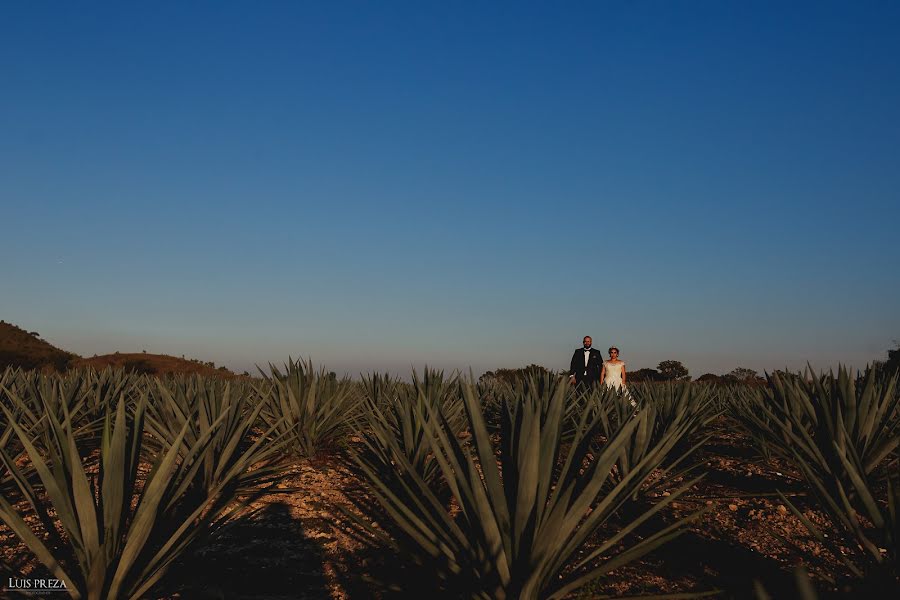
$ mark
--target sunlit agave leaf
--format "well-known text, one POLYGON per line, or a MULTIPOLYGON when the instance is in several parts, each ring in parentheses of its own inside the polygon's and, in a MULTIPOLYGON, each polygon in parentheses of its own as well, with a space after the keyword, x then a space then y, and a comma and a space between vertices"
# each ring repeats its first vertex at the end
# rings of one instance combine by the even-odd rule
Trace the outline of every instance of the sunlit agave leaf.
POLYGON ((322 369, 315 371, 310 361, 288 359, 284 373, 270 363, 270 374, 262 373, 265 382, 256 386, 256 393, 264 406, 260 413, 261 418, 285 444, 286 452, 296 457, 311 457, 323 447, 342 440, 355 420, 363 400, 358 390, 349 380, 336 378, 322 369))

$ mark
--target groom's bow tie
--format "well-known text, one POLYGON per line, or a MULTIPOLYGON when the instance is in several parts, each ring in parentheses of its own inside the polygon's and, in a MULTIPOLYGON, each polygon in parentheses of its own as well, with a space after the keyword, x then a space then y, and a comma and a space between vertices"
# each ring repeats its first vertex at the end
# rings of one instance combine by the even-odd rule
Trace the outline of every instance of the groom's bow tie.
POLYGON ((586 352, 588 352, 592 349, 590 348, 584 348, 582 349, 586 352))

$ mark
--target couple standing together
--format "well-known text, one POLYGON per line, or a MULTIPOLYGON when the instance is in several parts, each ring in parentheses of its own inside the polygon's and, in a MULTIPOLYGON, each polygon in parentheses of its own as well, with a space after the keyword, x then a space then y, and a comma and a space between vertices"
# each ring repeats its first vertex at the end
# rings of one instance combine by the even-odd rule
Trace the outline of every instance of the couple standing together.
POLYGON ((570 383, 590 387, 601 384, 621 390, 625 387, 626 376, 625 369, 625 362, 618 359, 619 349, 611 346, 608 351, 610 358, 607 362, 603 360, 601 352, 592 347, 592 340, 591 336, 584 336, 583 341, 583 348, 576 349, 571 360, 570 371, 570 383))

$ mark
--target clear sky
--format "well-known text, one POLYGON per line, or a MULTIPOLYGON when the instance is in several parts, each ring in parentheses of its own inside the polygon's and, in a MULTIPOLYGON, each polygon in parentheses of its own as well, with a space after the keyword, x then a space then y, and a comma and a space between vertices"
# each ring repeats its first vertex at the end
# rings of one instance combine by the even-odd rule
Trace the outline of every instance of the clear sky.
POLYGON ((900 2, 358 2, 215 2, 142 3, 3 2, 0 16, 0 316, 80 355, 143 350, 202 358, 239 370, 302 355, 341 373, 388 369, 406 374, 412 364, 482 370, 536 363, 562 369, 586 332, 602 350, 615 343, 632 369, 678 358, 696 375, 744 366, 757 369, 865 363, 880 358, 900 335, 900 244, 900 2))

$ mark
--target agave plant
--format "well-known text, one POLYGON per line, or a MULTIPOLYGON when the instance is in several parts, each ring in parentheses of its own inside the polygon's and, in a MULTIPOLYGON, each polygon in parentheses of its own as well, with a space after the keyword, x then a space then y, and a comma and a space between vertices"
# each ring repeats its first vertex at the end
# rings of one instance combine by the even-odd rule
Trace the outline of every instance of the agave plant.
POLYGON ((476 386, 476 391, 482 403, 482 411, 489 428, 493 433, 497 431, 504 400, 509 401, 516 396, 516 390, 514 385, 500 378, 493 376, 483 376, 478 379, 476 386))
POLYGON ((754 446, 764 460, 769 460, 775 456, 784 457, 790 445, 789 438, 780 435, 779 421, 772 408, 768 406, 763 396, 756 391, 748 391, 744 385, 732 384, 725 388, 722 395, 728 399, 725 408, 726 414, 740 424, 743 430, 750 438, 754 446))
POLYGON ((43 450, 34 444, 35 435, 14 421, 10 409, 2 407, 41 484, 37 486, 6 451, 0 451, 0 460, 14 479, 21 501, 15 506, 5 492, 0 498, 0 519, 11 529, 53 576, 63 581, 72 598, 102 599, 143 598, 171 564, 203 532, 242 508, 235 504, 233 480, 241 469, 233 468, 211 490, 196 490, 193 475, 213 449, 208 439, 200 440, 185 454, 180 449, 190 426, 185 422, 166 452, 152 454, 143 447, 148 393, 141 394, 129 415, 124 396, 104 416, 97 464, 88 467, 81 458, 76 426, 65 402, 60 402, 62 418, 49 411, 42 421, 47 447, 43 450))
POLYGON ((7 387, 14 387, 16 382, 20 381, 24 375, 24 371, 17 367, 7 367, 0 372, 0 403, 9 407, 10 403, 6 396, 4 389, 7 387))
POLYGON ((716 385, 692 383, 684 380, 660 383, 641 383, 630 387, 640 407, 651 405, 656 408, 659 418, 659 428, 664 429, 677 422, 686 420, 690 422, 693 431, 699 431, 717 418, 721 412, 719 405, 719 389, 716 385))
POLYGON ((432 434, 427 420, 440 412, 450 428, 447 434, 455 436, 461 433, 466 424, 458 373, 445 378, 443 372, 426 368, 423 378, 413 371, 411 386, 379 375, 364 378, 366 408, 358 422, 357 429, 368 454, 367 462, 373 466, 377 465, 385 478, 397 472, 397 462, 393 452, 400 451, 412 469, 426 481, 433 482, 440 469, 433 455, 429 438, 432 434))
POLYGON ((265 380, 263 384, 256 387, 259 402, 264 403, 260 415, 267 427, 272 429, 277 437, 284 440, 286 451, 293 456, 311 457, 324 446, 335 443, 347 432, 357 415, 362 399, 348 379, 339 380, 325 372, 324 368, 315 371, 310 361, 288 359, 283 372, 270 363, 270 375, 261 371, 265 380))
POLYGON ((403 389, 408 385, 398 378, 388 373, 373 373, 368 375, 363 376, 360 384, 362 387, 362 394, 367 404, 373 404, 378 407, 383 407, 392 404, 402 392, 403 389))
MULTIPOLYGON (((383 478, 380 463, 374 465, 365 454, 354 456, 388 518, 398 531, 397 542, 414 561, 431 566, 448 592, 475 598, 506 599, 561 598, 586 583, 649 552, 678 534, 686 518, 629 545, 625 551, 613 552, 639 526, 692 485, 691 481, 633 520, 622 525, 593 549, 580 556, 586 540, 617 515, 617 511, 643 482, 644 463, 613 485, 606 485, 623 445, 646 417, 640 415, 622 425, 596 455, 591 444, 601 428, 599 413, 583 410, 569 444, 562 439, 568 389, 563 385, 551 385, 549 379, 543 386, 533 382, 527 395, 511 402, 503 398, 497 446, 493 443, 474 384, 463 384, 463 402, 470 440, 464 441, 451 434, 452 428, 439 408, 427 406, 428 416, 423 416, 431 435, 426 436, 443 480, 453 495, 450 507, 434 493, 428 481, 415 471, 395 440, 384 438, 404 477, 383 478)), ((369 530, 390 545, 395 542, 375 528, 369 530)))
POLYGON ((77 377, 83 377, 85 390, 85 409, 91 418, 102 419, 109 408, 115 406, 120 398, 124 397, 130 402, 136 399, 139 395, 141 390, 147 387, 153 379, 124 370, 107 367, 100 371, 89 369, 73 370, 66 376, 77 377))
POLYGON ((87 400, 90 390, 84 373, 75 373, 68 375, 45 375, 35 371, 21 373, 20 377, 16 378, 3 386, 3 394, 6 400, 6 406, 14 417, 8 419, 9 422, 15 421, 27 430, 45 431, 40 425, 47 414, 52 413, 59 419, 67 412, 80 433, 85 433, 96 425, 87 409, 87 400))
POLYGON ((844 469, 841 452, 851 448, 860 461, 861 470, 868 476, 877 470, 882 461, 897 449, 900 438, 900 397, 897 393, 897 375, 881 380, 872 368, 868 368, 859 385, 842 365, 836 377, 832 374, 816 377, 776 373, 768 377, 768 386, 761 388, 743 388, 745 410, 734 415, 758 436, 763 436, 772 451, 789 460, 801 459, 807 466, 817 471, 820 477, 841 473, 844 469))
POLYGON ((612 392, 601 399, 601 430, 605 438, 611 438, 617 429, 639 412, 642 416, 629 438, 623 445, 611 479, 616 482, 629 475, 638 464, 645 470, 638 477, 652 480, 652 485, 634 491, 634 498, 652 492, 695 469, 698 465, 682 466, 686 458, 706 442, 708 436, 698 440, 692 438, 717 416, 714 402, 716 394, 714 388, 683 381, 660 384, 639 384, 632 386, 633 399, 625 394, 612 392))
POLYGON ((188 427, 181 440, 180 453, 187 457, 197 444, 204 443, 211 447, 211 451, 204 454, 193 476, 197 487, 208 491, 214 489, 225 479, 237 486, 236 493, 246 493, 275 483, 282 478, 277 460, 283 452, 283 443, 274 433, 277 424, 258 434, 254 434, 254 429, 261 424, 260 414, 266 405, 259 403, 252 407, 249 385, 193 375, 153 381, 149 389, 150 399, 146 413, 146 429, 160 452, 173 446, 183 427, 188 427), (251 471, 246 469, 247 464, 255 465, 251 471))
MULTIPOLYGON (((829 517, 834 529, 827 533, 813 523, 798 507, 782 494, 781 498, 817 541, 845 566, 859 580, 855 583, 860 593, 864 589, 893 596, 900 593, 900 509, 900 472, 894 462, 895 472, 887 477, 887 504, 878 500, 875 487, 867 481, 859 459, 851 448, 838 449, 837 452, 842 461, 849 484, 845 484, 842 477, 820 478, 816 471, 801 463, 800 468, 812 488, 819 506, 829 517)), ((834 582, 833 578, 825 574, 826 578, 834 582)))
POLYGON ((897 460, 891 458, 900 443, 900 396, 897 392, 897 376, 881 379, 871 368, 857 381, 841 366, 836 377, 832 374, 810 377, 777 373, 769 377, 767 389, 748 391, 754 395, 744 399, 745 404, 756 410, 741 416, 749 426, 755 426, 774 452, 792 462, 808 483, 819 506, 830 517, 834 530, 828 535, 817 527, 792 503, 782 496, 784 501, 817 539, 858 578, 895 582, 898 575, 898 542, 897 493, 900 477, 896 474, 897 460), (887 471, 887 500, 880 500, 877 492, 882 486, 887 471))

